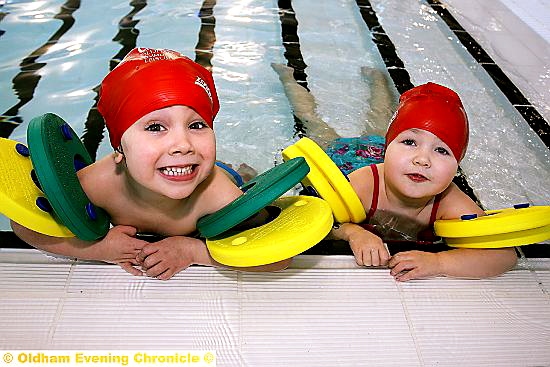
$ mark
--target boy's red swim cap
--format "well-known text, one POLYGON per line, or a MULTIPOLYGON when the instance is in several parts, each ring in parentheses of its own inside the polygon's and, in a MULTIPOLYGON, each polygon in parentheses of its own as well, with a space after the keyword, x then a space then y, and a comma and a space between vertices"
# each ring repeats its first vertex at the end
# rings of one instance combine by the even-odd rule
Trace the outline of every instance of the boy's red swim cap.
POLYGON ((214 119, 219 109, 219 103, 212 75, 208 70, 181 54, 175 51, 164 49, 135 48, 105 77, 101 85, 98 109, 105 120, 109 133, 111 144, 115 149, 119 147, 123 133, 140 118, 155 110, 175 105, 184 105, 194 109, 211 128, 214 119))
POLYGON ((391 121, 386 136, 386 146, 398 136, 403 131, 413 128, 421 129, 431 132, 448 145, 457 161, 460 162, 464 156, 467 148, 469 137, 469 129, 467 116, 459 96, 449 88, 431 82, 413 88, 402 94, 399 100, 398 108, 391 121))

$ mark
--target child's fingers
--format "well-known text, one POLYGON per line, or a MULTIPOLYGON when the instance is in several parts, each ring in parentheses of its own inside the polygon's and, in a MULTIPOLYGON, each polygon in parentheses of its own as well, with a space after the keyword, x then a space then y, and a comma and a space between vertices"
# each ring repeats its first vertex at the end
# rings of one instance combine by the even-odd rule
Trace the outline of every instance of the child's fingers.
POLYGON ((373 248, 374 249, 370 249, 371 263, 372 266, 380 266, 380 255, 378 250, 373 248))
POLYGON ((414 264, 407 260, 397 260, 397 263, 393 257, 390 261, 389 267, 391 268, 390 275, 395 276, 404 271, 408 271, 413 269, 414 268, 414 264))
POLYGON ((418 278, 419 278, 418 269, 413 269, 413 270, 402 272, 398 274, 394 277, 396 281, 403 282, 418 278))
POLYGON ((383 243, 383 248, 380 252, 380 265, 388 265, 388 263, 391 257, 386 243, 383 243))
POLYGON ((139 270, 133 267, 130 263, 126 262, 122 263, 119 263, 119 265, 122 269, 131 274, 135 276, 140 276, 144 274, 139 270))
POLYGON ((399 252, 390 258, 389 261, 388 266, 391 268, 395 267, 397 264, 406 260, 408 260, 407 252, 399 252))
POLYGON ((362 250, 362 265, 365 266, 372 266, 372 249, 368 248, 366 248, 362 250))
POLYGON ((115 230, 119 232, 127 235, 133 237, 136 235, 137 231, 138 230, 134 227, 125 225, 117 225, 117 226, 113 228, 115 230))
POLYGON ((164 266, 160 263, 157 264, 146 270, 146 274, 147 276, 156 278, 160 276, 164 273, 169 270, 169 269, 164 266))
POLYGON ((160 263, 161 263, 161 258, 152 254, 147 256, 141 262, 142 269, 145 271, 148 271, 156 266, 160 263))
POLYGON ((156 277, 157 279, 162 280, 168 280, 176 273, 170 269, 167 269, 166 271, 156 277))
POLYGON ((145 246, 144 246, 138 254, 137 253, 136 259, 141 263, 143 263, 147 257, 153 254, 158 251, 158 247, 153 244, 149 244, 145 246))
POLYGON ((354 255, 357 265, 362 266, 363 266, 364 262, 363 261, 363 253, 360 248, 356 248, 352 247, 351 246, 352 252, 354 255))

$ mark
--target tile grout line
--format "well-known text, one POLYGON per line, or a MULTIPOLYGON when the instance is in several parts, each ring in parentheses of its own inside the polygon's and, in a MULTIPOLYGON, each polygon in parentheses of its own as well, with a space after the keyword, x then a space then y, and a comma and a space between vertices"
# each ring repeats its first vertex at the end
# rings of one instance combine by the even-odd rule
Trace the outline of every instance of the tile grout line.
POLYGON ((64 287, 63 288, 63 293, 58 302, 58 304, 55 312, 55 316, 53 320, 49 329, 48 336, 47 340, 49 345, 45 346, 48 348, 53 348, 54 344, 55 335, 57 330, 58 325, 58 321, 61 320, 65 304, 65 300, 67 299, 68 291, 77 261, 71 260, 64 287))
POLYGON ((423 361, 422 351, 417 339, 411 317, 410 316, 404 295, 402 287, 403 287, 401 283, 395 280, 397 290, 402 306, 404 314, 407 324, 411 338, 412 338, 416 353, 421 366, 425 366, 424 359, 423 361))

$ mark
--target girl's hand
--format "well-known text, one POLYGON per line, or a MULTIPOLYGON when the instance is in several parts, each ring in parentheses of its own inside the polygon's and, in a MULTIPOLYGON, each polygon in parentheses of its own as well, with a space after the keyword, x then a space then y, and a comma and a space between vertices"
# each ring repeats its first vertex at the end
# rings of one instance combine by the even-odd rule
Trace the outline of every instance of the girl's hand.
POLYGON ((413 279, 419 279, 438 276, 442 274, 440 259, 438 253, 430 253, 421 251, 413 250, 398 253, 391 258, 388 265, 391 269, 390 274, 398 281, 407 281, 413 279))
POLYGON ((355 258, 358 265, 363 266, 383 266, 387 265, 390 258, 390 255, 386 247, 381 238, 364 229, 363 229, 352 232, 349 237, 349 243, 355 258))

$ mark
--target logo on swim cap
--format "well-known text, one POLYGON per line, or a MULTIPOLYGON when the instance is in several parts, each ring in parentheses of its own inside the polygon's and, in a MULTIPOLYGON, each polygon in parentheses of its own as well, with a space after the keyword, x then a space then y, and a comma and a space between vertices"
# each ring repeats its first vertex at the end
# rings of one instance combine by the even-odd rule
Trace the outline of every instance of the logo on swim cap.
POLYGON ((213 102, 211 92, 206 82, 198 76, 197 76, 195 81, 195 85, 197 85, 203 88, 209 97, 211 102, 213 102))

